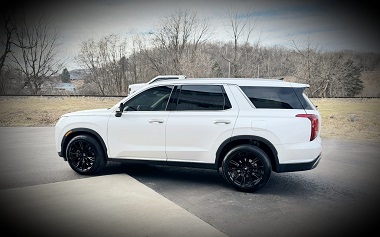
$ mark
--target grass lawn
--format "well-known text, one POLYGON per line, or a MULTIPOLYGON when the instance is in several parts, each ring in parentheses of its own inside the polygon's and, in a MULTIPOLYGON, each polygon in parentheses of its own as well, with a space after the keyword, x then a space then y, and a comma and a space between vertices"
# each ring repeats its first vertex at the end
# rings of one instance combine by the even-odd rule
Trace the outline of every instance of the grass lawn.
POLYGON ((20 96, 22 97, 0 97, 0 126, 15 127, 19 127, 32 126, 36 127, 45 126, 54 126, 61 115, 66 113, 80 110, 112 107, 115 104, 119 102, 122 98, 110 97, 48 97, 26 97, 20 96))
POLYGON ((364 99, 357 98, 353 99, 336 99, 331 98, 327 99, 311 99, 315 105, 317 105, 322 117, 322 124, 321 135, 322 137, 335 138, 346 140, 354 140, 368 142, 380 143, 380 98, 364 99))
MULTIPOLYGON (((380 143, 380 99, 358 99, 311 99, 318 108, 322 115, 322 122, 321 135, 322 137, 363 142, 380 143)), ((6 127, 45 126, 54 126, 56 122, 62 114, 79 110, 101 108, 108 108, 119 102, 122 98, 114 97, 105 98, 95 97, 5 97, 0 97, 0 126, 6 127)))

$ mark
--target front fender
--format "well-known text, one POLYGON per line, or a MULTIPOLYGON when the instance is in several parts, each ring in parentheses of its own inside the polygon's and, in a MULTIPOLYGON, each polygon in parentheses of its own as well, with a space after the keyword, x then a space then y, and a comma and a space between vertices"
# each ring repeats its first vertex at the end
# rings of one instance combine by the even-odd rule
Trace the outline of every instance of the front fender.
POLYGON ((105 155, 107 156, 107 148, 106 144, 100 134, 95 131, 91 129, 87 128, 76 128, 68 131, 62 139, 61 142, 60 156, 61 156, 66 159, 66 148, 70 140, 74 137, 78 135, 89 135, 95 138, 101 145, 103 149, 105 155))
POLYGON ((107 155, 107 126, 109 115, 104 115, 102 116, 75 116, 63 117, 59 120, 55 126, 55 141, 56 149, 58 153, 65 157, 65 146, 72 137, 76 135, 83 134, 87 134, 91 135, 99 141, 104 147, 105 155, 107 155))

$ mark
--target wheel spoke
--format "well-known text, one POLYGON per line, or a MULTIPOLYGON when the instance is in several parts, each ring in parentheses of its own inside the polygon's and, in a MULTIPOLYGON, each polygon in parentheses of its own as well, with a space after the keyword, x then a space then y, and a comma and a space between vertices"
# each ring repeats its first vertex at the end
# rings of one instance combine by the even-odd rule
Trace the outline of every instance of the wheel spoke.
POLYGON ((263 176, 264 165, 260 159, 253 154, 246 152, 242 151, 235 154, 229 161, 228 174, 231 180, 234 184, 244 188, 248 188, 252 187, 256 185, 262 180, 263 176))
POLYGON ((260 160, 256 157, 252 160, 251 165, 254 166, 256 164, 257 165, 259 161, 260 160))
POLYGON ((87 158, 92 162, 96 161, 95 160, 95 157, 88 156, 87 158))
POLYGON ((240 176, 242 177, 242 180, 240 184, 242 187, 245 185, 246 180, 245 175, 240 176))
POLYGON ((96 156, 93 149, 92 145, 86 141, 79 140, 72 143, 69 149, 68 155, 68 159, 69 161, 78 171, 85 172, 91 169, 94 165, 96 160, 96 156))
POLYGON ((80 159, 79 159, 76 164, 76 167, 79 168, 81 161, 80 159))
POLYGON ((230 163, 238 167, 240 166, 240 164, 234 160, 231 160, 230 163))
POLYGON ((69 158, 70 156, 73 160, 74 157, 74 159, 78 159, 77 153, 72 151, 69 151, 69 158))
POLYGON ((73 142, 73 148, 72 146, 73 150, 75 146, 76 150, 76 151, 80 151, 80 147, 78 145, 76 141, 74 144, 73 142))
POLYGON ((259 176, 258 173, 253 171, 251 174, 253 176, 257 178, 255 179, 261 179, 262 178, 260 174, 259 176))
POLYGON ((241 175, 241 173, 237 172, 233 172, 233 174, 232 172, 230 176, 232 176, 233 181, 237 180, 241 175))

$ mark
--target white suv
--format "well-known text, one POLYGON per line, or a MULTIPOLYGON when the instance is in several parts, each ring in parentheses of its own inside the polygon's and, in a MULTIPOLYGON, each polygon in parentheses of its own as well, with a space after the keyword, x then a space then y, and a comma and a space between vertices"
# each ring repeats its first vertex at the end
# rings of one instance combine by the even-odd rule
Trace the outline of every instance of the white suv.
POLYGON ((180 79, 184 79, 187 77, 183 75, 159 75, 161 76, 157 76, 146 83, 142 83, 132 84, 128 86, 128 95, 129 95, 146 86, 147 85, 160 81, 165 80, 180 79))
POLYGON ((316 167, 320 159, 322 148, 319 134, 321 119, 319 112, 303 92, 308 85, 270 79, 220 79, 193 79, 162 81, 152 84, 122 100, 111 108, 75 112, 63 115, 57 123, 55 129, 56 147, 59 155, 67 160, 72 169, 81 174, 93 174, 99 172, 106 164, 107 160, 206 168, 218 170, 229 183, 238 190, 252 192, 260 189, 266 184, 272 171, 281 172, 308 170, 316 167))

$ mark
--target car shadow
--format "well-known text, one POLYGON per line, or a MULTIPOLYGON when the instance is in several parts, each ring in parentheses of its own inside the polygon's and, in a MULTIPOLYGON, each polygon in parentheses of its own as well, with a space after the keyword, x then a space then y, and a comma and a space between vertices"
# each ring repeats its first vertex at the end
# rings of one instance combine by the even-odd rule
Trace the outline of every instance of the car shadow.
MULTIPOLYGON (((216 191, 222 189, 228 192, 238 192, 224 180, 224 178, 215 170, 155 165, 122 163, 114 162, 110 162, 99 175, 107 175, 124 173, 129 175, 144 184, 153 189, 164 189, 170 186, 173 190, 176 185, 180 185, 181 190, 183 187, 196 189, 200 187, 209 189, 211 191, 216 191)), ((265 195, 284 196, 304 198, 306 197, 317 198, 323 194, 325 198, 327 195, 333 197, 335 192, 342 196, 350 197, 354 195, 352 190, 337 187, 325 180, 318 177, 318 174, 312 171, 306 171, 304 172, 278 173, 272 172, 270 179, 264 188, 255 192, 256 195, 265 195)))
POLYGON ((194 168, 180 167, 157 165, 142 164, 138 164, 122 163, 113 162, 108 164, 100 174, 101 175, 106 175, 123 173, 127 174, 143 183, 162 182, 178 182, 191 184, 214 185, 221 186, 225 186, 223 178, 214 170, 194 168))

